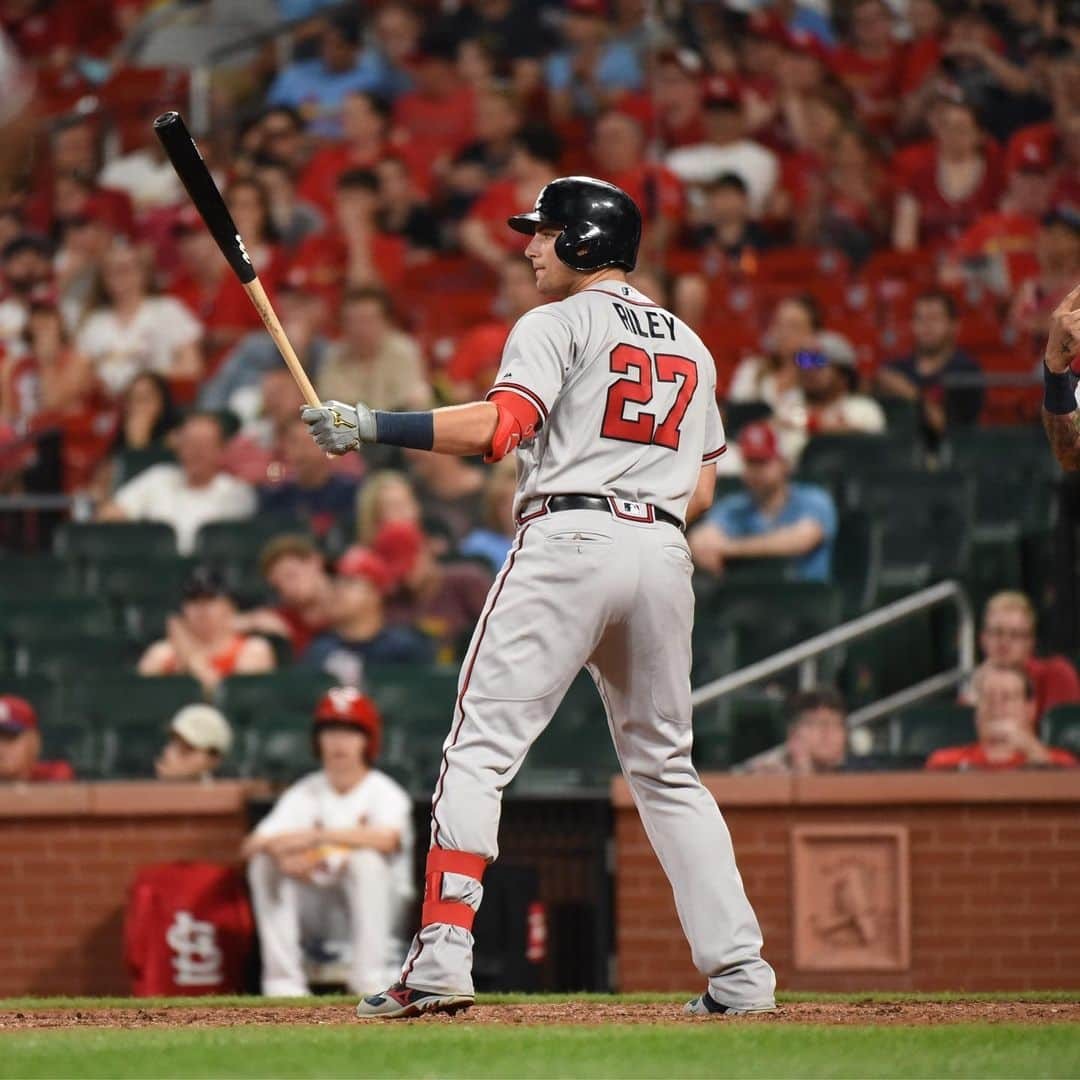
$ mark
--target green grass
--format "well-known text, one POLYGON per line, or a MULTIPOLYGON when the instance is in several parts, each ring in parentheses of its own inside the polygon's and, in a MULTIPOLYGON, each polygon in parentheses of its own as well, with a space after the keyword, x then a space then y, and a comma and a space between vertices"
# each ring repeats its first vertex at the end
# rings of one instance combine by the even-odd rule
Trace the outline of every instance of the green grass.
MULTIPOLYGON (((250 995, 234 995, 211 997, 26 997, 0 998, 0 1010, 68 1009, 204 1007, 224 1006, 257 1008, 272 1005, 280 1007, 354 1003, 357 995, 332 994, 297 998, 268 998, 250 995)), ((781 992, 776 995, 779 1002, 891 1002, 900 1001, 923 1002, 976 1001, 1080 1002, 1080 990, 1026 990, 993 992, 918 992, 872 991, 845 994, 807 991, 781 992)), ((507 993, 477 995, 477 1004, 550 1004, 570 1001, 619 1003, 684 1002, 701 991, 689 988, 679 993, 647 993, 609 994, 604 993, 544 994, 507 993)))
POLYGON ((291 1025, 264 1027, 29 1031, 0 1035, 0 1077, 374 1077, 795 1077, 1076 1077, 1080 1071, 1080 1029, 1074 1026, 964 1025, 937 1028, 777 1026, 719 1023, 688 1026, 507 1027, 436 1024, 319 1027, 291 1025))

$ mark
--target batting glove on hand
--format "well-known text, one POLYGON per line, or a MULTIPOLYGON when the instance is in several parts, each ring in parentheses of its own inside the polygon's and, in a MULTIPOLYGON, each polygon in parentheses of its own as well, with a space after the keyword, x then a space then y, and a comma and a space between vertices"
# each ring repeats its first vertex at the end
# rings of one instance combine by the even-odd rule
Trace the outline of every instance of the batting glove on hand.
POLYGON ((376 442, 376 423, 373 411, 361 402, 351 406, 331 399, 319 407, 305 406, 301 411, 301 417, 310 427, 312 436, 319 447, 328 453, 340 455, 359 448, 360 443, 376 442))

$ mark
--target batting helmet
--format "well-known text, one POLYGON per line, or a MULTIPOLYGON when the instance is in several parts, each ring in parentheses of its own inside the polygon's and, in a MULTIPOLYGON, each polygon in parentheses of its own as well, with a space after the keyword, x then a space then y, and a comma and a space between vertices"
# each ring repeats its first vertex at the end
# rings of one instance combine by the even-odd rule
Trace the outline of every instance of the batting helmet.
POLYGON ((533 211, 508 218, 510 228, 530 236, 543 227, 561 228, 562 232, 555 242, 555 251, 560 260, 576 271, 589 272, 612 266, 634 270, 642 227, 641 212, 627 193, 614 185, 591 177, 573 176, 553 180, 541 190, 533 211))
POLYGON ((331 724, 356 727, 367 735, 368 739, 365 755, 369 764, 378 756, 381 740, 382 720, 378 710, 372 700, 351 687, 335 687, 325 694, 315 708, 314 717, 316 738, 320 726, 331 724))

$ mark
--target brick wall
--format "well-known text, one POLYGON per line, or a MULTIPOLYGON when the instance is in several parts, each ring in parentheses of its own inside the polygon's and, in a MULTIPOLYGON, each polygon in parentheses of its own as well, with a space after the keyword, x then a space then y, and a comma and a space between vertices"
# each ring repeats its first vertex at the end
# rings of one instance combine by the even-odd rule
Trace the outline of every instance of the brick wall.
POLYGON ((13 787, 0 790, 0 909, 0 996, 32 994, 124 994, 130 990, 122 959, 122 924, 126 892, 138 868, 150 863, 187 859, 233 862, 247 827, 246 802, 254 786, 231 781, 213 784, 74 784, 13 787))
MULTIPOLYGON (((762 925, 766 958, 776 967, 780 988, 848 991, 859 989, 965 989, 1077 988, 1080 977, 1080 772, 982 775, 877 774, 803 778, 703 776, 720 805, 731 832, 742 877, 762 925), (793 930, 792 829, 797 825, 846 825, 906 826, 910 853, 910 965, 899 971, 798 971, 794 964, 793 930)), ((620 990, 682 990, 701 986, 678 923, 668 885, 654 857, 621 778, 612 788, 616 830, 616 930, 620 990)))

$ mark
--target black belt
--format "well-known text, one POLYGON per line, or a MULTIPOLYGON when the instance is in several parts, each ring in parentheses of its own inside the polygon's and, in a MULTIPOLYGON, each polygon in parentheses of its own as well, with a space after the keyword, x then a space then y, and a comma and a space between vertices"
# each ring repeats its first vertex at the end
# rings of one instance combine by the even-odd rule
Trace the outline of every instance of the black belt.
POLYGON ((645 518, 629 513, 619 513, 619 503, 625 501, 616 496, 611 498, 581 494, 567 494, 549 497, 546 502, 546 511, 553 512, 572 510, 590 510, 606 512, 619 519, 642 522, 652 520, 664 522, 683 530, 683 523, 674 515, 662 509, 646 504, 636 504, 644 507, 652 518, 645 518))

